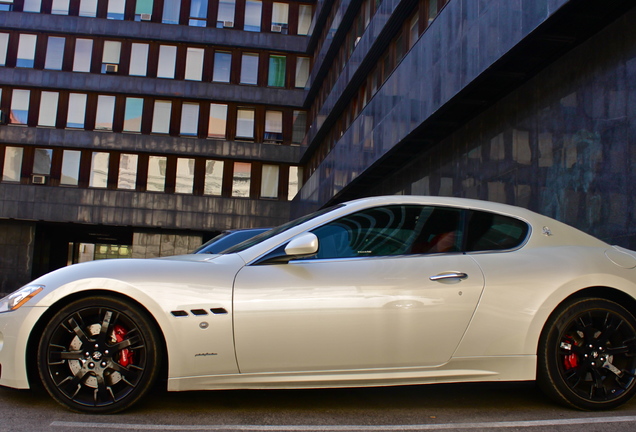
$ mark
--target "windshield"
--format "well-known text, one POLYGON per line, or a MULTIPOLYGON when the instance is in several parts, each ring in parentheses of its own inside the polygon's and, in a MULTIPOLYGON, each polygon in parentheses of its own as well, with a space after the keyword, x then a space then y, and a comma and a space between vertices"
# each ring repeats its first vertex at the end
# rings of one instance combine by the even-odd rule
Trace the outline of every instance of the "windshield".
POLYGON ((243 251, 274 236, 290 229, 303 223, 327 213, 335 209, 343 207, 344 203, 340 205, 329 207, 304 216, 279 226, 240 243, 221 252, 221 254, 229 254, 243 251))

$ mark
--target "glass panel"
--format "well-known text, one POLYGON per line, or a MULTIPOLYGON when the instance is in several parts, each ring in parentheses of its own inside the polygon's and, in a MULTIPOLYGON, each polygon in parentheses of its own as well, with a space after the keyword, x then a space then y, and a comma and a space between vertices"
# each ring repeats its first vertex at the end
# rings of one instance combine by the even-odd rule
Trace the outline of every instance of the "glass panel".
POLYGON ((178 158, 177 162, 175 193, 180 193, 191 194, 193 191, 194 175, 195 159, 178 158))
POLYGON ((0 33, 0 66, 5 66, 6 64, 6 59, 8 46, 9 34, 7 33, 0 33))
POLYGON ((208 130, 208 137, 213 138, 217 138, 224 139, 226 135, 226 131, 227 111, 228 107, 224 104, 216 104, 212 103, 210 106, 210 112, 208 130))
POLYGON ((37 36, 29 34, 20 34, 19 40, 17 58, 16 66, 19 67, 32 68, 34 65, 35 51, 37 36))
POLYGON ((302 183, 302 168, 293 166, 289 168, 288 198, 291 201, 295 197, 299 190, 302 183))
POLYGON ((307 57, 297 57, 296 69, 295 82, 295 87, 300 88, 304 88, 306 85, 309 77, 310 65, 310 59, 307 57))
POLYGON ((26 125, 28 120, 28 116, 30 97, 30 90, 24 90, 14 89, 12 93, 10 121, 11 124, 19 124, 26 125))
POLYGON ((0 1, 0 11, 12 11, 13 9, 13 0, 4 0, 0 1))
POLYGON ((207 160, 206 163, 205 179, 204 190, 204 194, 209 195, 221 195, 222 191, 223 175, 223 171, 224 161, 207 160))
POLYGON ((265 129, 264 142, 282 142, 283 138, 282 133, 282 123, 283 113, 279 111, 266 111, 265 124, 265 129))
POLYGON ((259 32, 261 29, 261 24, 262 2, 257 0, 247 0, 245 8, 245 15, 244 30, 247 31, 259 32))
POLYGON ((161 78, 174 78, 175 74, 175 66, 177 50, 177 46, 171 46, 161 45, 159 53, 158 68, 157 76, 161 78))
POLYGON ((170 125, 171 105, 171 101, 155 101, 154 107, 154 111, 152 125, 152 132, 155 133, 168 134, 169 132, 170 125))
POLYGON ((88 39, 77 39, 76 42, 74 60, 73 67, 73 71, 80 72, 90 72, 91 60, 92 53, 93 41, 88 39))
POLYGON ((466 249, 469 252, 475 251, 498 250, 512 249, 520 245, 527 237, 529 230, 528 225, 524 222, 510 217, 477 211, 472 211, 469 219, 466 249))
POLYGON ((132 43, 131 50, 131 58, 129 71, 129 75, 134 76, 146 76, 147 72, 148 54, 149 48, 149 44, 136 43, 132 43))
POLYGON ((41 0, 24 0, 24 4, 23 9, 24 12, 32 12, 39 13, 41 10, 41 0))
POLYGON ((259 55, 255 53, 242 53, 241 72, 240 83, 245 84, 257 84, 258 75, 258 71, 259 55))
POLYGON ((229 27, 233 27, 234 18, 235 12, 235 0, 219 0, 219 3, 217 19, 217 28, 223 28, 226 24, 229 27), (231 25, 228 24, 231 23, 231 25))
POLYGON ((245 163, 235 162, 233 170, 233 176, 232 197, 249 197, 250 193, 251 165, 250 163, 245 163))
POLYGON ((52 7, 51 14, 66 15, 68 15, 69 9, 69 0, 53 0, 52 3, 52 7))
POLYGON ((299 10, 298 35, 308 35, 311 26, 312 16, 312 5, 300 5, 299 10))
POLYGON ((295 110, 293 113, 293 119, 292 142, 294 144, 301 144, 305 136, 306 132, 306 123, 307 113, 304 111, 299 111, 295 110))
POLYGON ((125 4, 125 0, 108 0, 108 4, 107 17, 109 19, 120 20, 124 20, 125 4))
POLYGON ((89 187, 100 188, 107 188, 108 173, 109 163, 109 158, 110 154, 105 152, 93 152, 92 155, 90 175, 89 182, 89 187))
POLYGON ((3 169, 3 174, 2 181, 8 181, 19 182, 21 178, 21 171, 23 155, 23 148, 19 147, 6 147, 5 151, 5 155, 3 169))
POLYGON ((144 20, 150 20, 153 10, 153 6, 154 0, 137 0, 135 10, 135 21, 141 21, 142 13, 144 16, 144 20))
POLYGON ((123 189, 134 190, 136 187, 137 170, 138 160, 138 155, 134 154, 120 154, 120 160, 118 178, 118 189, 123 189))
POLYGON ((181 123, 181 127, 180 134, 186 136, 197 136, 198 132, 199 108, 199 103, 183 103, 182 108, 181 123))
POLYGON ((206 26, 206 22, 208 6, 208 0, 192 0, 190 8, 190 15, 189 26, 195 26, 204 27, 206 26))
POLYGON ((102 60, 102 73, 106 73, 106 64, 113 64, 118 65, 120 61, 121 42, 111 41, 105 41, 104 46, 102 60))
POLYGON ((231 58, 231 53, 227 52, 219 52, 215 52, 214 62, 213 81, 218 82, 230 82, 231 58))
POLYGON ((279 168, 277 165, 270 165, 264 164, 262 168, 261 194, 261 198, 278 198, 279 168))
POLYGON ((63 65, 63 59, 65 43, 65 37, 54 37, 50 36, 48 39, 46 55, 45 62, 45 69, 57 70, 61 70, 63 65))
POLYGON ((143 109, 143 102, 144 102, 142 98, 137 98, 127 97, 125 107, 124 123, 123 130, 127 132, 141 132, 141 125, 143 109))
POLYGON ((237 129, 236 138, 254 138, 254 111, 249 109, 238 109, 237 114, 237 129))
POLYGON ((272 31, 278 31, 278 29, 275 29, 274 26, 280 26, 281 33, 286 34, 288 26, 288 17, 289 5, 286 3, 281 3, 273 2, 272 19, 272 31))
POLYGON ((196 48, 192 48, 188 47, 187 50, 186 64, 185 77, 186 80, 190 80, 201 81, 202 77, 203 64, 204 56, 204 49, 196 48))
POLYGON ((63 150, 62 170, 61 175, 60 184, 65 185, 77 186, 79 182, 79 172, 81 155, 81 151, 67 150, 63 150))
POLYGON ((269 60, 268 82, 268 86, 277 87, 285 87, 286 56, 284 56, 270 55, 269 60))
POLYGON ((41 97, 39 111, 38 125, 40 126, 55 127, 56 125, 57 110, 59 97, 59 93, 57 92, 41 91, 41 97))
POLYGON ((428 20, 429 24, 434 20, 437 15, 438 11, 438 8, 437 1, 431 1, 433 0, 429 1, 428 20))
POLYGON ((79 16, 84 17, 96 17, 97 7, 97 0, 81 0, 80 3, 79 16))
POLYGON ((71 93, 69 96, 69 101, 67 121, 66 127, 71 128, 84 128, 87 95, 83 94, 71 93))
POLYGON ((179 24, 179 20, 181 0, 164 0, 163 14, 162 19, 162 23, 173 24, 179 24))
POLYGON ((104 95, 99 95, 98 98, 96 117, 95 130, 101 130, 112 131, 113 125, 113 121, 115 105, 116 96, 104 95))
POLYGON ((158 156, 150 156, 149 159, 148 173, 147 184, 147 191, 162 192, 165 190, 165 181, 167 158, 158 156))
POLYGON ((35 174, 50 175, 52 156, 53 152, 52 149, 48 149, 36 148, 34 154, 34 160, 33 173, 35 174))

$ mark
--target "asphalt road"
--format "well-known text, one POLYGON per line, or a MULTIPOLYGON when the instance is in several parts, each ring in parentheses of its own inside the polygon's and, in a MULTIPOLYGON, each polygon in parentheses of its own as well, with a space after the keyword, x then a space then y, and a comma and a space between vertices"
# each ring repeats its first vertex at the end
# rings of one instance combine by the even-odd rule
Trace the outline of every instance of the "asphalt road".
POLYGON ((82 431, 86 432, 123 430, 194 431, 295 431, 303 432, 326 431, 425 431, 432 430, 485 431, 489 430, 514 431, 636 431, 636 399, 619 409, 607 412, 581 412, 563 408, 548 401, 532 383, 513 383, 483 384, 479 383, 359 389, 266 391, 227 391, 174 393, 156 392, 128 411, 113 415, 84 415, 70 412, 55 403, 41 391, 22 391, 0 388, 0 431, 82 431))

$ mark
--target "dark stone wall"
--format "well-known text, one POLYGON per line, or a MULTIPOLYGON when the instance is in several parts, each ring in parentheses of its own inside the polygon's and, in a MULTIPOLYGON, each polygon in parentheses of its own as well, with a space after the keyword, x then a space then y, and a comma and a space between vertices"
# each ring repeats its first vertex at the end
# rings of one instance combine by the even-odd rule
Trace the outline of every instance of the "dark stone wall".
POLYGON ((31 278, 31 265, 33 254, 35 231, 35 223, 31 222, 7 221, 0 221, 0 293, 10 292, 29 282, 31 278))

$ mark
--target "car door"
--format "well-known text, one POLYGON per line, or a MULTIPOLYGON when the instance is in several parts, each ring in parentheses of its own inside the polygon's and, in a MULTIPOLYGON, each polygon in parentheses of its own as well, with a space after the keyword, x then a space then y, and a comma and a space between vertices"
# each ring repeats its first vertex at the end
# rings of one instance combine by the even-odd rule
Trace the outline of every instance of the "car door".
POLYGON ((247 373, 289 371, 317 371, 430 366, 442 364, 450 359, 469 323, 485 285, 481 270, 472 258, 459 252, 457 246, 461 244, 460 210, 426 208, 419 206, 392 206, 362 211, 313 230, 320 242, 320 250, 316 257, 287 263, 251 265, 244 267, 236 277, 234 291, 234 324, 236 353, 240 372, 247 373), (445 241, 447 250, 440 250, 445 241), (451 221, 453 226, 441 227, 451 221), (438 240, 446 234, 446 240, 438 240))

